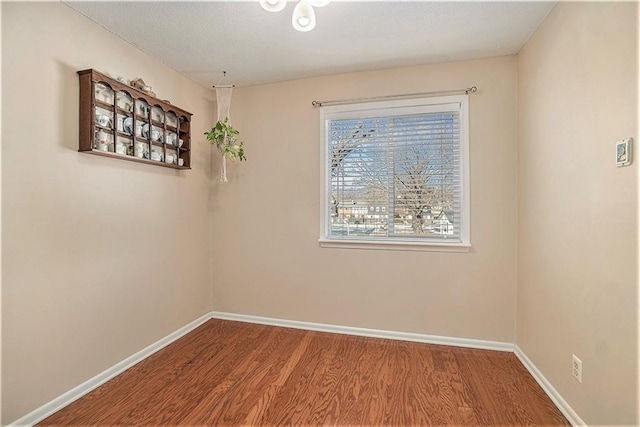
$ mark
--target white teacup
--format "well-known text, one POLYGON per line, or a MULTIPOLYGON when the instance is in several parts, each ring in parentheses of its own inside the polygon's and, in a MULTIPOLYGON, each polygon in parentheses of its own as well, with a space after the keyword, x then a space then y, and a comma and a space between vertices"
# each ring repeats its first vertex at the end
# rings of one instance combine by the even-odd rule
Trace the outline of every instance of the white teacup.
POLYGON ((96 119, 97 124, 104 127, 110 127, 111 119, 109 116, 101 114, 96 114, 95 120, 96 119))
POLYGON ((101 151, 108 151, 108 145, 106 141, 102 140, 97 140, 96 143, 96 148, 101 151))
POLYGON ((125 144, 118 142, 116 144, 115 151, 116 153, 121 154, 127 154, 127 148, 125 144))
POLYGON ((166 154, 165 162, 168 163, 173 163, 174 161, 174 156, 169 154, 167 156, 166 154))
POLYGON ((137 142, 136 141, 135 146, 134 155, 139 158, 144 158, 144 155, 147 150, 145 149, 147 148, 145 143, 137 142))
POLYGON ((161 154, 156 151, 152 151, 151 154, 151 160, 157 161, 161 161, 162 159, 162 158, 161 154))
POLYGON ((165 137, 165 140, 166 144, 171 145, 173 145, 175 140, 175 134, 169 133, 167 133, 165 137))
POLYGON ((97 149, 103 151, 108 151, 108 135, 105 131, 100 130, 96 133, 96 137, 95 144, 97 149))
POLYGON ((160 132, 158 129, 154 128, 152 128, 151 135, 152 140, 157 141, 160 137, 160 132))
POLYGON ((184 159, 180 158, 178 160, 178 166, 184 166, 184 159))

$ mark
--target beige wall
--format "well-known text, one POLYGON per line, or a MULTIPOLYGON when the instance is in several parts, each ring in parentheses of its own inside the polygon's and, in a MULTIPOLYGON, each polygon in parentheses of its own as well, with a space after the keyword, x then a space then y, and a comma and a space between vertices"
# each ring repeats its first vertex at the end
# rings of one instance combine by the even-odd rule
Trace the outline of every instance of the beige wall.
POLYGON ((637 322, 638 262, 637 235, 638 149, 633 166, 618 169, 615 164, 615 141, 632 136, 638 148, 637 63, 637 3, 560 3, 519 54, 519 261, 517 321, 517 343, 587 424, 635 424, 637 407, 637 322), (571 375, 571 356, 573 352, 583 360, 583 383, 579 384, 571 375))
POLYGON ((217 186, 212 216, 214 310, 314 322, 440 335, 513 342, 515 327, 516 238, 517 73, 515 56, 483 60, 329 76, 239 89, 234 94, 232 118, 246 144, 248 162, 231 166, 230 183, 217 186), (448 253, 320 248, 318 244, 320 171, 319 112, 310 105, 313 99, 330 99, 461 88, 477 84, 479 92, 470 96, 471 206, 471 239, 473 247, 470 253, 448 253))
POLYGON ((212 93, 174 72, 61 3, 2 3, 2 136, 3 268, 2 272, 3 382, 3 423, 13 421, 211 310, 210 253, 208 209, 210 149, 201 135, 213 120, 212 93), (192 131, 194 137, 193 170, 185 172, 78 153, 78 79, 76 70, 92 68, 133 78, 142 75, 160 96, 194 113, 192 131))

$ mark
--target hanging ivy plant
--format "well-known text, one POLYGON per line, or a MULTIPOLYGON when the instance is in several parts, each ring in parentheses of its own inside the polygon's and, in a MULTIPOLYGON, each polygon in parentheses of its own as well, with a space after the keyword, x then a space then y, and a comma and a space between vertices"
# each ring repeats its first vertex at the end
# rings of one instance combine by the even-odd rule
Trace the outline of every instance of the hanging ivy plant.
POLYGON ((223 155, 233 161, 246 161, 246 157, 244 153, 243 142, 238 142, 237 139, 239 132, 229 124, 228 118, 218 122, 210 131, 204 133, 209 141, 216 146, 223 155))

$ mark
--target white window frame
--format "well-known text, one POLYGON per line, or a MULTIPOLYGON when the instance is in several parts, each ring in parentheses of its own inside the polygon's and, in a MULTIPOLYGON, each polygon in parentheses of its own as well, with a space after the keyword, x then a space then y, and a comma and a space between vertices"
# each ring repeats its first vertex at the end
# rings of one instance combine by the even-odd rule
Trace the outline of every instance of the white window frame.
POLYGON ((471 249, 470 234, 470 194, 469 171, 469 117, 468 94, 451 96, 433 97, 388 101, 350 104, 320 107, 320 157, 321 161, 320 200, 320 234, 319 243, 321 247, 338 248, 371 249, 427 251, 450 252, 467 252, 471 249), (410 114, 417 112, 431 112, 451 111, 453 104, 459 113, 460 127, 460 171, 461 201, 460 242, 446 242, 415 238, 397 238, 389 237, 375 240, 364 237, 352 238, 330 237, 330 217, 327 202, 327 196, 330 192, 330 186, 328 169, 329 155, 326 137, 329 120, 410 114))

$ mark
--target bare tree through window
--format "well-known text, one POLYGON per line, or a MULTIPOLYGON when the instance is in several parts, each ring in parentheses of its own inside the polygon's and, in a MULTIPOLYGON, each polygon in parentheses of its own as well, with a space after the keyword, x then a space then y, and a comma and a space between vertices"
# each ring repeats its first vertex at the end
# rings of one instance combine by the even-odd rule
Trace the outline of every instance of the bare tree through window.
POLYGON ((454 234, 456 226, 456 185, 459 151, 458 112, 448 112, 358 119, 331 120, 328 127, 329 158, 331 166, 330 185, 331 235, 403 236, 445 236, 454 234))

